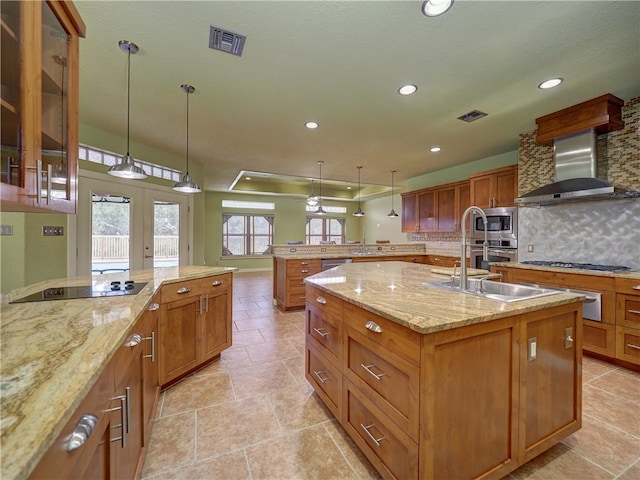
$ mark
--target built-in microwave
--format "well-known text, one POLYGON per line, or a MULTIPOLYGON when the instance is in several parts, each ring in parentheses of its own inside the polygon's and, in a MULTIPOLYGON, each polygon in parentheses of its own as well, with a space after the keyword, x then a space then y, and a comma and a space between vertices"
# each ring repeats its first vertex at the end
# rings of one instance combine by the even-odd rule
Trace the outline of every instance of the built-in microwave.
MULTIPOLYGON (((487 218, 487 224, 488 238, 493 239, 504 239, 515 240, 515 242, 510 242, 512 246, 517 247, 517 229, 518 231, 517 207, 501 207, 497 208, 488 208, 483 210, 487 218)), ((482 216, 478 213, 474 211, 471 221, 471 238, 476 239, 484 237, 484 225, 482 216)))

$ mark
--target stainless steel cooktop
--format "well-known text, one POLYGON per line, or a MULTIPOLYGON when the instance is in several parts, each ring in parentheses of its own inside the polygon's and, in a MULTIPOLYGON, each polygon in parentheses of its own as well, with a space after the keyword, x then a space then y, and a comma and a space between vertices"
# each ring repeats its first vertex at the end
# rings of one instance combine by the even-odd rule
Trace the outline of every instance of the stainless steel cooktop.
POLYGON ((91 285, 81 286, 70 286, 49 288, 22 298, 16 299, 9 303, 20 303, 44 301, 59 300, 66 300, 84 298, 99 298, 138 294, 147 284, 147 282, 135 282, 131 280, 127 280, 123 282, 119 281, 105 282, 95 282, 91 285))
POLYGON ((521 261, 522 264, 560 268, 577 269, 598 271, 611 272, 613 273, 627 271, 631 269, 625 266, 611 265, 602 265, 570 262, 554 261, 537 261, 521 261))

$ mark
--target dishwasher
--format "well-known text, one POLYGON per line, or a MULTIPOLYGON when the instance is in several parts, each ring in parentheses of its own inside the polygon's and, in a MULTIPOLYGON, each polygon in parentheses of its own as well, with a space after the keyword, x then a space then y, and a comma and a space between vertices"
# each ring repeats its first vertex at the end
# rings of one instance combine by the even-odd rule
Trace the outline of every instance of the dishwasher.
POLYGON ((325 271, 335 267, 349 263, 353 263, 351 258, 334 258, 332 259, 321 259, 321 271, 325 271))
POLYGON ((589 320, 600 322, 602 321, 602 294, 597 292, 592 292, 560 287, 526 283, 519 283, 523 285, 563 292, 580 294, 586 296, 582 303, 583 307, 583 318, 589 320))

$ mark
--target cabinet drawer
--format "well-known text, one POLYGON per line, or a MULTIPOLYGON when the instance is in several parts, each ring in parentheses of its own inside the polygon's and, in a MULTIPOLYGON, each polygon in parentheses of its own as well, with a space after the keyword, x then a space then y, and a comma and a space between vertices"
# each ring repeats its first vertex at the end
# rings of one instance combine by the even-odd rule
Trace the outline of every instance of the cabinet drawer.
POLYGON ((198 295, 201 293, 198 288, 197 280, 190 280, 192 281, 177 282, 164 285, 161 288, 161 294, 163 303, 171 302, 180 299, 189 297, 194 295, 198 295))
POLYGON ((390 420, 372 404, 366 396, 361 394, 354 386, 345 381, 343 425, 364 453, 385 478, 408 479, 418 479, 418 446, 390 420))
POLYGON ((617 301, 616 324, 619 326, 624 326, 632 328, 640 329, 640 295, 630 295, 617 293, 616 297, 617 301))
POLYGON ((313 346, 311 342, 306 342, 306 357, 305 376, 337 419, 341 418, 342 408, 341 396, 342 394, 342 376, 338 368, 333 365, 324 355, 313 346))
POLYGON ((616 358, 638 365, 640 365, 640 330, 617 326, 616 329, 616 358))
POLYGON ((301 292, 287 292, 286 298, 286 302, 287 308, 292 307, 304 307, 306 299, 305 291, 304 290, 301 292))
POLYGON ((617 277, 615 279, 615 286, 616 292, 620 293, 633 295, 640 296, 640 279, 623 278, 617 277))
POLYGON ((403 356, 418 366, 420 359, 420 351, 421 335, 392 321, 345 302, 344 307, 344 316, 343 321, 355 330, 373 341, 378 343, 403 356), (378 332, 376 327, 380 327, 378 332))
POLYGON ((417 442, 419 433, 419 368, 405 359, 371 341, 351 328, 347 328, 347 335, 343 363, 345 376, 362 391, 367 393, 367 397, 372 401, 404 431, 417 442))
POLYGON ((611 357, 615 357, 615 352, 616 334, 614 325, 607 324, 600 322, 596 322, 588 320, 583 320, 583 350, 604 355, 611 357))
POLYGON ((343 306, 344 302, 336 297, 321 290, 311 285, 307 284, 306 289, 306 296, 310 305, 313 305, 321 311, 332 315, 341 320, 343 316, 343 306))
POLYGON ((321 263, 320 259, 306 259, 304 260, 287 260, 286 264, 287 276, 300 275, 305 276, 314 274, 320 272, 321 268, 321 263))
POLYGON ((307 322, 306 331, 307 337, 311 337, 319 344, 320 348, 326 350, 326 353, 339 367, 342 356, 342 323, 337 319, 331 315, 321 311, 311 305, 307 310, 307 322))
POLYGON ((305 277, 298 276, 287 279, 287 291, 291 293, 302 293, 304 296, 306 285, 304 281, 305 277))

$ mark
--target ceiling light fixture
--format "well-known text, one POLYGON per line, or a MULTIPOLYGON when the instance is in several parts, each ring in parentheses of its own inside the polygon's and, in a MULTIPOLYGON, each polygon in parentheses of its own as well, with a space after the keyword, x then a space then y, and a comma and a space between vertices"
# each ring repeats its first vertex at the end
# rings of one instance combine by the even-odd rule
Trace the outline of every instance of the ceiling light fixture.
POLYGON ((310 122, 306 122, 305 125, 308 129, 314 129, 318 128, 319 124, 318 123, 313 121, 308 121, 310 122))
POLYGON ((130 139, 130 59, 131 53, 136 54, 139 50, 138 45, 126 40, 121 40, 119 43, 119 48, 128 54, 128 65, 127 76, 128 80, 127 87, 127 145, 126 154, 123 158, 121 163, 113 165, 107 172, 110 175, 122 178, 131 179, 143 179, 148 177, 141 167, 135 165, 133 159, 130 155, 129 149, 130 139))
POLYGON ((319 176, 319 187, 318 206, 317 210, 313 213, 320 215, 324 215, 327 213, 322 207, 322 166, 324 162, 322 161, 316 161, 319 166, 320 173, 319 176))
POLYGON ((550 89, 555 87, 561 84, 564 80, 563 78, 559 77, 556 78, 554 78, 544 81, 538 85, 539 90, 540 89, 550 89))
POLYGON ((441 151, 441 147, 437 146, 435 146, 430 148, 430 152, 435 153, 439 152, 441 151))
POLYGON ((436 17, 441 15, 448 11, 451 7, 453 3, 453 0, 428 0, 423 3, 422 8, 422 12, 425 16, 432 17, 436 17))
POLYGON ((394 175, 396 172, 396 170, 392 170, 391 173, 392 177, 391 198, 391 211, 386 215, 389 217, 393 218, 398 217, 398 215, 395 211, 393 207, 393 202, 394 182, 394 175))
POLYGON ((313 184, 314 180, 312 178, 311 180, 311 192, 309 196, 307 198, 306 202, 308 206, 316 206, 318 203, 318 197, 314 195, 314 189, 313 184))
POLYGON ((398 93, 405 96, 410 95, 416 92, 418 88, 416 85, 410 84, 408 84, 403 86, 398 89, 398 93))
POLYGON ((366 214, 361 210, 361 178, 361 172, 362 166, 357 166, 358 172, 358 209, 352 215, 358 217, 362 217, 366 214))
POLYGON ((174 184, 173 190, 183 193, 198 193, 202 191, 199 185, 193 182, 189 172, 189 95, 195 92, 195 88, 190 85, 184 84, 180 86, 182 92, 186 93, 186 168, 186 172, 181 181, 174 184))

